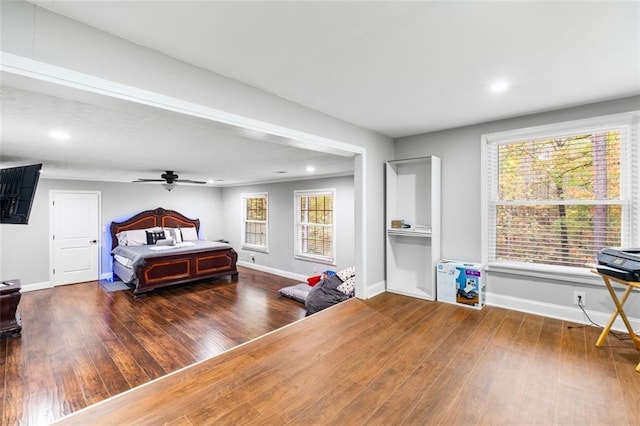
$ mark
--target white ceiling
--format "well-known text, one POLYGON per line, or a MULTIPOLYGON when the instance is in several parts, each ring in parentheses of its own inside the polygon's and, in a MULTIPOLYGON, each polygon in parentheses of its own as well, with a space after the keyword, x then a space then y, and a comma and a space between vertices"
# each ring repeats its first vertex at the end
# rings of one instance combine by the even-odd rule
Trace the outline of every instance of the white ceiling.
POLYGON ((245 138, 230 129, 206 120, 141 105, 14 76, 4 73, 2 77, 2 161, 8 165, 44 161, 43 177, 113 181, 130 181, 141 178, 159 178, 162 171, 173 170, 183 179, 208 181, 210 186, 226 186, 260 182, 276 181, 353 174, 354 158, 301 149, 287 145, 245 138), (62 128, 73 137, 65 142, 48 138, 49 131, 62 128), (312 174, 306 171, 306 166, 313 166, 315 170, 312 174))
POLYGON ((636 1, 619 2, 471 1, 430 2, 382 1, 374 2, 316 1, 255 2, 179 1, 34 1, 74 19, 184 61, 240 81, 330 115, 392 137, 398 137, 640 93, 640 4, 636 1), (497 97, 487 89, 496 78, 509 80, 513 89, 497 97))
MULTIPOLYGON (((258 1, 254 2, 172 1, 32 1, 38 5, 181 60, 240 81, 321 112, 392 137, 398 137, 577 105, 640 94, 640 2, 523 2, 485 2, 481 1, 423 2, 258 1), (508 91, 493 94, 488 86, 500 79, 510 82, 508 91)), ((2 98, 3 120, 8 107, 22 118, 21 107, 38 115, 40 107, 71 120, 95 151, 85 152, 99 162, 105 157, 95 148, 105 141, 144 139, 150 144, 215 143, 225 139, 201 123, 177 118, 169 122, 145 109, 127 114, 82 103, 52 107, 58 100, 14 90, 2 98), (15 97, 38 106, 10 105, 15 97), (122 128, 115 134, 110 120, 118 120, 122 128)), ((271 145, 274 160, 290 157, 291 163, 283 161, 244 180, 265 179, 275 171, 306 163, 300 155, 327 166, 337 159, 335 174, 353 170, 353 160, 271 145)), ((233 183, 244 178, 221 166, 215 176, 203 175, 205 166, 167 160, 162 167, 159 161, 139 167, 140 178, 147 169, 187 171, 184 177, 195 179, 222 179, 233 183)), ((36 137, 23 130, 32 124, 13 115, 17 122, 6 131, 16 146, 36 137)), ((225 137, 234 138, 234 144, 244 143, 227 131, 225 137)), ((3 128, 3 155, 7 155, 5 132, 3 128)), ((256 151, 258 159, 270 154, 256 151)), ((56 159, 62 169, 66 159, 56 159)), ((194 159, 194 163, 207 163, 205 159, 194 159)))

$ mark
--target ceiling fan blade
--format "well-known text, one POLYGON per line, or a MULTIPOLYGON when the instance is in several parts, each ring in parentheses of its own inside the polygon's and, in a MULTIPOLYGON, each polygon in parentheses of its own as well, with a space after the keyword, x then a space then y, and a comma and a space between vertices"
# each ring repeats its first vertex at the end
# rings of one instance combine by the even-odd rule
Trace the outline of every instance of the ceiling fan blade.
POLYGON ((148 182, 153 182, 170 183, 168 184, 181 182, 183 183, 204 184, 208 183, 206 181, 202 181, 187 179, 179 179, 177 174, 172 171, 167 171, 161 175, 161 179, 149 179, 143 178, 132 181, 133 183, 148 182))
POLYGON ((195 184, 205 184, 208 182, 204 181, 199 181, 187 179, 177 179, 176 182, 194 183, 195 184))

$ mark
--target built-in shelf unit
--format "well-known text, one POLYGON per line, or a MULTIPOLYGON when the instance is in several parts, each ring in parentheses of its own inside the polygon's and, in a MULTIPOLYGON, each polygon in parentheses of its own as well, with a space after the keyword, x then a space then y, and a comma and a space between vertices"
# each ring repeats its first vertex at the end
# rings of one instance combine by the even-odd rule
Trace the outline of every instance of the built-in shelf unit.
POLYGON ((434 156, 390 161, 386 164, 386 287, 389 292, 431 300, 436 300, 436 265, 440 258, 440 192, 441 159, 434 156), (398 227, 403 223, 409 227, 398 227))

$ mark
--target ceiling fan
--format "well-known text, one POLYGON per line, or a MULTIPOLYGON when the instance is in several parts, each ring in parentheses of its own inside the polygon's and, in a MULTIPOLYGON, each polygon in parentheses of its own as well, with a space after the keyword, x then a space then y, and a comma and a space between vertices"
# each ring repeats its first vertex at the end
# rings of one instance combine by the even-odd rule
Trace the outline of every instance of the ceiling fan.
POLYGON ((200 184, 206 184, 206 181, 201 181, 186 179, 179 179, 179 175, 178 175, 173 171, 167 170, 166 172, 161 174, 160 179, 145 179, 143 178, 133 181, 133 183, 148 182, 161 182, 164 187, 169 191, 173 189, 178 182, 200 184))

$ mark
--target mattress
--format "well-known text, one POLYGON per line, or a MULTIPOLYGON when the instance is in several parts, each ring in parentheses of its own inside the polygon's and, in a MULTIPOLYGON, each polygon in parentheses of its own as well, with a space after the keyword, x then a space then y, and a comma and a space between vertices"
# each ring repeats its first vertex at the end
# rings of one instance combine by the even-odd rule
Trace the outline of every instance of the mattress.
POLYGON ((119 277, 122 282, 129 284, 136 284, 137 280, 133 269, 123 264, 116 260, 114 260, 113 265, 113 273, 119 277))

